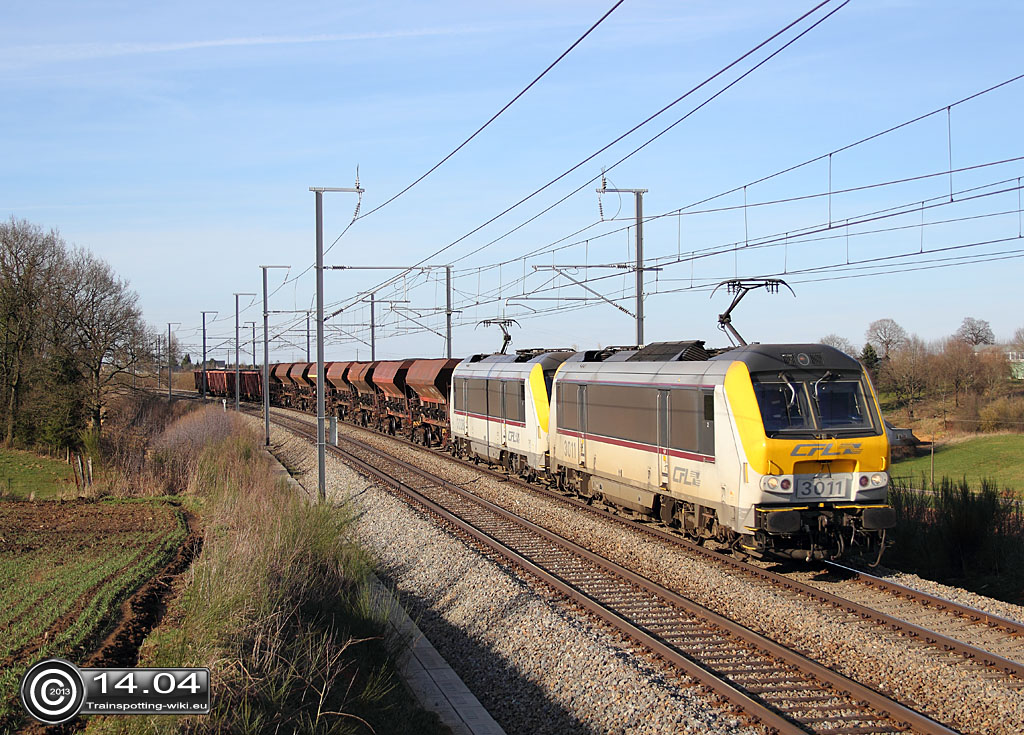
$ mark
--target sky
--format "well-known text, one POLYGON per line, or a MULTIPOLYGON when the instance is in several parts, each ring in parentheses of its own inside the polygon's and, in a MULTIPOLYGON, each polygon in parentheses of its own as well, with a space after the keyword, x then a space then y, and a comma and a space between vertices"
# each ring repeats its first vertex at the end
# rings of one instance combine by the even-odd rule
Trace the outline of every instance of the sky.
MULTIPOLYGON (((201 349, 201 311, 207 310, 210 355, 233 359, 236 293, 261 293, 261 265, 291 266, 269 271, 272 362, 305 359, 306 312, 315 305, 315 188, 361 185, 366 192, 324 194, 325 264, 333 266, 436 266, 418 270, 327 270, 327 359, 366 359, 370 356, 369 293, 374 292, 377 358, 443 355, 445 268, 453 267, 453 355, 494 351, 502 341, 487 319, 512 318, 513 348, 635 344, 635 196, 596 192, 605 168, 607 188, 643 189, 644 341, 703 339, 710 347, 729 344, 716 321, 732 297, 714 285, 731 278, 783 277, 796 293, 753 291, 735 308, 733 323, 748 342, 809 342, 834 333, 860 346, 869 322, 889 317, 927 341, 951 335, 966 316, 987 320, 1004 341, 1023 323, 1021 189, 1024 147, 1019 134, 1024 78, 967 100, 1024 72, 1018 49, 1024 6, 1015 2, 833 0, 738 64, 729 66, 817 5, 813 2, 625 2, 476 138, 410 190, 378 209, 450 153, 522 90, 614 5, 614 0, 497 3, 409 2, 87 3, 7 0, 0 10, 0 216, 28 220, 107 260, 138 294, 144 318, 159 332, 171 321, 176 338, 194 358, 201 349), (625 133, 681 97, 680 102, 612 145, 625 133), (918 121, 850 148, 854 143, 920 117, 918 121)), ((240 322, 262 321, 261 297, 242 295, 240 322)))

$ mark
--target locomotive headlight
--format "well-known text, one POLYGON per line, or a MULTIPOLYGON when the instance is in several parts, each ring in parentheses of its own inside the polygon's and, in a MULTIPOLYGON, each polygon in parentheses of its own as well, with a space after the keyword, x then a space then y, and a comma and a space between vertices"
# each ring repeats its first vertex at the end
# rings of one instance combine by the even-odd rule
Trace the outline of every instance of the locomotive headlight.
POLYGON ((885 473, 876 473, 871 476, 871 484, 876 487, 879 487, 886 484, 887 480, 887 477, 885 473))
POLYGON ((859 481, 860 486, 863 487, 867 487, 869 483, 869 479, 867 475, 861 475, 859 481))
POLYGON ((770 492, 788 492, 792 485, 791 481, 788 477, 770 476, 763 476, 760 481, 760 486, 763 491, 770 492))

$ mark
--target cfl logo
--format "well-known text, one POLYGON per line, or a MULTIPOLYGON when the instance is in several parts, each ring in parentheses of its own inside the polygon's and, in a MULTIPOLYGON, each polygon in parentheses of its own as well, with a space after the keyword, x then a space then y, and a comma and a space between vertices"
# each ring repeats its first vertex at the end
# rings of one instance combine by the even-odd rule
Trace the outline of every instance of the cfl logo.
POLYGON ((859 443, 844 445, 840 445, 832 443, 810 443, 796 445, 791 452, 791 456, 798 457, 836 457, 841 456, 856 455, 861 453, 861 444, 859 443))
POLYGON ((30 668, 21 680, 20 697, 25 710, 35 719, 45 724, 57 724, 69 720, 77 715, 84 703, 85 687, 79 670, 71 663, 62 659, 50 658, 39 662, 30 668))

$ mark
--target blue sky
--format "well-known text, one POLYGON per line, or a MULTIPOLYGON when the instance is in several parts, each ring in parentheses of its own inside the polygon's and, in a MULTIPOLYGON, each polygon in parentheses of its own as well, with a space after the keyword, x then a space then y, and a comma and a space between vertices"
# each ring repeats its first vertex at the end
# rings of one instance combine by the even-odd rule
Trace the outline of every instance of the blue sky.
MULTIPOLYGON (((273 311, 310 308, 313 273, 314 237, 312 186, 352 186, 359 166, 365 214, 425 172, 516 94, 613 4, 581 1, 503 3, 244 3, 6 2, 0 10, 0 110, 0 215, 28 219, 103 257, 139 292, 146 319, 159 329, 175 321, 180 341, 194 347, 202 309, 219 311, 209 339, 223 358, 234 324, 234 292, 260 291, 260 264, 289 264, 291 272, 271 271, 273 311)), ((889 316, 927 340, 951 334, 966 315, 988 320, 1003 339, 1021 324, 1020 161, 960 170, 1024 155, 1019 133, 1024 80, 832 157, 830 189, 828 158, 758 184, 743 186, 1024 73, 1019 57, 1020 3, 853 0, 829 19, 609 174, 609 187, 646 189, 644 215, 666 215, 727 190, 735 193, 645 223, 645 255, 662 269, 646 274, 646 341, 697 338, 725 345, 714 321, 729 299, 707 287, 724 278, 785 273, 798 296, 750 294, 733 320, 750 341, 812 341, 833 331, 860 345, 869 321, 889 316), (949 171, 957 173, 849 192, 852 188, 949 171), (750 205, 802 196, 811 198, 767 206, 750 205), (799 231, 821 230, 800 243, 799 231), (691 259, 708 248, 720 254, 691 259)), ((627 2, 485 132, 409 193, 350 227, 326 258, 330 265, 409 265, 427 258, 590 155, 814 6, 797 2, 627 2)), ((517 318, 514 346, 631 344, 633 319, 608 304, 564 300, 589 294, 539 266, 631 262, 633 198, 597 194, 587 182, 776 48, 781 40, 694 99, 687 100, 540 195, 427 262, 455 268, 456 356, 500 345, 497 333, 476 323, 502 315, 517 318), (582 191, 505 238, 492 242, 582 185, 582 191)), ((410 275, 380 292, 378 316, 378 358, 442 354, 444 341, 408 318, 443 333, 443 270, 410 275)), ((332 330, 328 358, 368 357, 367 307, 354 305, 333 320, 359 341, 332 330)), ((391 274, 371 271, 327 272, 327 303, 343 307, 391 274)), ((625 270, 588 268, 569 273, 622 304, 632 311, 633 274, 625 270)), ((351 221, 356 197, 332 193, 325 198, 325 238, 332 244, 351 221)), ((306 338, 290 329, 293 316, 274 315, 275 359, 302 358, 306 338)), ((261 319, 258 305, 252 305, 241 320, 261 319)))

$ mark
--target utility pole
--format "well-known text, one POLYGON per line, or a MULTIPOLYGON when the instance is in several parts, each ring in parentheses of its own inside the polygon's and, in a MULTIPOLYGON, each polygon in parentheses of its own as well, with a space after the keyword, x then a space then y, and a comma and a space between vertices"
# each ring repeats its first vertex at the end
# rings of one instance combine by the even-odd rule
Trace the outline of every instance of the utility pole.
POLYGON ((311 362, 311 343, 310 320, 310 313, 307 311, 306 318, 306 361, 307 363, 311 362))
POLYGON ((371 291, 370 298, 370 325, 371 347, 371 361, 375 361, 375 293, 371 291))
POLYGON ((451 296, 452 292, 451 281, 451 265, 446 265, 446 338, 447 358, 452 359, 452 309, 451 296))
POLYGON ((257 296, 253 293, 235 293, 235 389, 235 411, 240 411, 240 373, 239 362, 240 358, 239 327, 239 296, 257 296))
POLYGON ((361 194, 364 190, 357 186, 353 188, 310 187, 310 191, 315 192, 316 248, 316 294, 317 326, 317 383, 316 387, 317 409, 318 488, 318 496, 321 503, 326 502, 326 468, 325 455, 326 451, 325 414, 325 379, 324 362, 323 261, 323 208, 322 201, 324 192, 344 192, 361 194))
POLYGON ((171 402, 172 398, 172 392, 173 356, 173 352, 171 348, 171 341, 172 337, 171 333, 172 325, 180 325, 180 323, 168 323, 167 345, 168 367, 168 401, 171 402))
POLYGON ((256 356, 256 321, 245 322, 252 325, 252 365, 254 371, 257 367, 256 356))
POLYGON ((269 391, 269 354, 268 331, 268 317, 269 313, 268 306, 267 271, 271 268, 288 269, 290 266, 270 265, 262 265, 263 299, 263 326, 264 340, 263 381, 263 407, 265 434, 265 447, 270 445, 269 391))
POLYGON ((217 314, 217 311, 202 311, 203 335, 202 362, 202 387, 201 385, 202 399, 205 401, 207 397, 207 389, 208 385, 207 378, 207 347, 206 314, 217 314))
POLYGON ((636 341, 638 346, 642 347, 644 343, 643 291, 644 283, 643 270, 643 234, 642 230, 643 220, 642 198, 647 189, 612 189, 606 188, 606 182, 602 177, 602 187, 596 190, 598 194, 609 193, 633 193, 635 198, 636 258, 636 305, 635 309, 636 325, 636 341))

